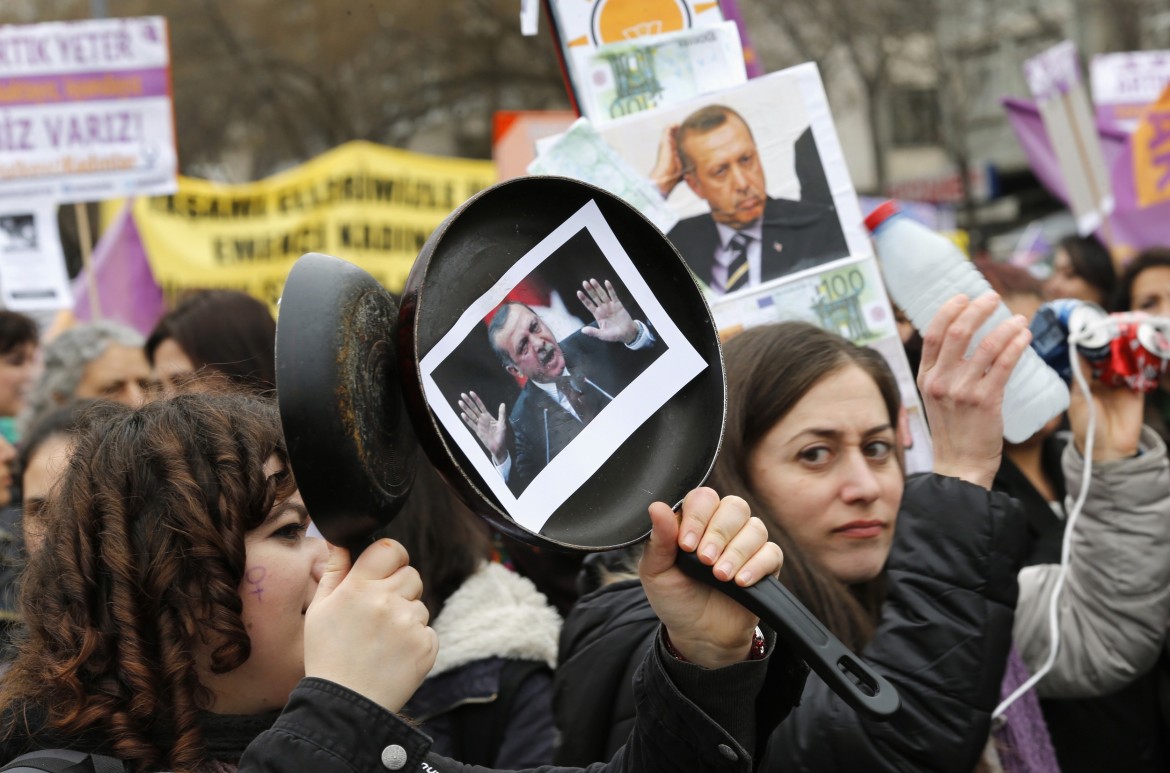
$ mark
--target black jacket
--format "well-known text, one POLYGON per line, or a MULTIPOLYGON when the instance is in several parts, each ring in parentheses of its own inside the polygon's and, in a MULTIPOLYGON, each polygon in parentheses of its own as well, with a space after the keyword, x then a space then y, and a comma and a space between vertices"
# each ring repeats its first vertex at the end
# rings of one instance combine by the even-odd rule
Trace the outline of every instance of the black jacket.
MULTIPOLYGON (((975 767, 989 734, 991 712, 997 703, 1011 638, 1018 572, 1024 543, 1024 526, 1010 499, 956 479, 929 475, 908 480, 887 568, 887 599, 873 639, 861 654, 874 669, 889 679, 901 695, 902 709, 889 722, 876 722, 858 715, 815 677, 807 682, 798 708, 772 735, 761 771, 952 771, 968 773, 975 767)), ((644 652, 646 632, 655 628, 648 605, 638 583, 615 583, 581 600, 562 627, 560 662, 555 676, 554 711, 566 738, 555 759, 562 765, 607 758, 629 717, 630 700, 624 670, 644 652)))
MULTIPOLYGON (((509 415, 515 453, 508 481, 509 487, 516 496, 520 495, 536 475, 579 434, 585 425, 533 383, 527 383, 513 406, 509 415)), ((574 380, 578 381, 586 403, 595 414, 601 410, 666 350, 660 341, 645 349, 633 350, 618 342, 604 342, 577 331, 560 342, 566 365, 574 380)))
MULTIPOLYGON (((1064 521, 1055 514, 1045 497, 1040 494, 1017 466, 1004 455, 993 483, 993 489, 1005 493, 1018 501, 1020 510, 1028 526, 1027 531, 1028 548, 1024 557, 1024 565, 1060 563, 1064 521)), ((1061 457, 1070 438, 1066 432, 1056 432, 1043 441, 1041 464, 1059 502, 1063 503, 1066 495, 1064 475, 1061 464, 1061 457)))
MULTIPOLYGON (((634 690, 639 704, 639 722, 621 754, 608 764, 588 768, 594 773, 646 773, 699 770, 717 773, 749 773, 768 733, 792 706, 756 697, 798 693, 807 672, 802 663, 777 648, 767 659, 710 671, 674 660, 659 642, 639 670, 634 690)), ((486 773, 487 768, 476 768, 430 753, 431 739, 393 714, 348 689, 324 680, 307 678, 300 682, 274 724, 254 737, 239 758, 239 773, 359 773, 397 769, 411 773, 486 773), (383 754, 405 753, 404 764, 396 768, 383 765, 383 754)), ((29 749, 28 738, 9 738, 0 752, 0 759, 7 761, 29 749)), ((541 768, 542 773, 555 773, 559 769, 541 768)), ((217 739, 206 738, 210 748, 217 739)))
POLYGON ((497 657, 473 662, 424 681, 403 710, 432 740, 432 750, 436 753, 470 763, 501 768, 530 767, 551 762, 555 731, 551 718, 552 670, 543 662, 506 659, 497 657))
POLYGON ((658 620, 637 578, 613 583, 582 597, 569 613, 561 630, 558 667, 554 673, 553 711, 556 726, 563 731, 553 759, 557 764, 580 765, 609 758, 624 742, 634 722, 633 676, 643 656, 652 647, 658 626, 658 620))

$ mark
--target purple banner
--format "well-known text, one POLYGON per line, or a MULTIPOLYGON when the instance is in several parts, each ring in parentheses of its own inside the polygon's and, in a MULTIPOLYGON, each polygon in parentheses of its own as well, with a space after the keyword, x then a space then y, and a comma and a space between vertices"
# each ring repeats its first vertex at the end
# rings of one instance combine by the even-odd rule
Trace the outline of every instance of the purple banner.
MULTIPOLYGON (((92 259, 97 285, 101 317, 133 327, 147 336, 165 311, 162 289, 155 281, 128 202, 103 235, 94 250, 92 259)), ((93 321, 94 316, 90 304, 87 274, 84 269, 74 280, 72 287, 75 302, 74 315, 81 322, 93 321)))
POLYGON ((763 75, 765 71, 750 40, 747 26, 738 7, 737 0, 718 0, 719 6, 725 20, 735 21, 740 37, 745 63, 746 74, 749 79, 763 75))
MULTIPOLYGON (((1106 165, 1109 171, 1116 203, 1114 212, 1108 219, 1109 229, 1098 232, 1098 236, 1121 255, 1127 256, 1149 247, 1170 245, 1170 202, 1143 208, 1139 205, 1133 171, 1133 149, 1130 135, 1118 128, 1097 119, 1097 129, 1106 165)), ((1068 199, 1061 172, 1038 109, 1033 102, 1005 97, 1002 102, 1007 112, 1010 123, 1036 177, 1051 193, 1067 203, 1068 199)))
POLYGON ((46 75, 11 78, 0 78, 0 106, 6 107, 64 102, 75 102, 169 96, 169 77, 166 67, 157 68, 101 73, 84 73, 64 75, 46 75))

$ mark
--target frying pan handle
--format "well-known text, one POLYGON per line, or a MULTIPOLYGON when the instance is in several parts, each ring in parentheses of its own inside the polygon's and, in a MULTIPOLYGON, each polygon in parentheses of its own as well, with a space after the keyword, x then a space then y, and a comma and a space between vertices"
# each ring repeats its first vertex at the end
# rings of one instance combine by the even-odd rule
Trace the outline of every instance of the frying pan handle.
POLYGON ((345 548, 349 553, 351 563, 356 562, 361 553, 374 542, 373 535, 366 535, 345 543, 340 546, 345 548))
POLYGON ((768 577, 749 587, 738 586, 734 581, 721 581, 713 575, 711 567, 702 564, 695 554, 679 550, 676 566, 688 576, 720 590, 761 618, 792 648, 827 685, 853 708, 878 720, 886 720, 899 709, 900 699, 894 687, 849 650, 784 586, 775 577, 768 577))

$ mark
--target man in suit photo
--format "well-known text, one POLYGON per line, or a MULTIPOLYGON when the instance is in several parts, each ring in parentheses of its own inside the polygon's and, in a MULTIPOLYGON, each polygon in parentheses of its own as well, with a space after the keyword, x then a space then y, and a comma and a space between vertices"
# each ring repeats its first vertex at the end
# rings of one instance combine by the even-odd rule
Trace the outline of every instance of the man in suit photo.
POLYGON ((507 302, 494 313, 487 329, 489 342, 504 368, 517 379, 524 378, 524 385, 506 420, 504 402, 493 416, 475 392, 461 393, 458 403, 462 419, 483 444, 514 495, 519 496, 534 478, 627 386, 666 350, 647 323, 633 318, 619 298, 611 282, 585 281, 577 295, 595 321, 559 341, 539 314, 523 303, 507 302))
POLYGON ((767 196, 765 173, 758 148, 748 123, 734 110, 724 105, 709 105, 692 112, 679 125, 666 127, 651 178, 665 199, 683 179, 697 196, 707 202, 710 212, 680 220, 667 235, 699 278, 717 297, 847 256, 849 252, 810 127, 803 132, 795 144, 796 172, 803 192, 800 201, 767 196))

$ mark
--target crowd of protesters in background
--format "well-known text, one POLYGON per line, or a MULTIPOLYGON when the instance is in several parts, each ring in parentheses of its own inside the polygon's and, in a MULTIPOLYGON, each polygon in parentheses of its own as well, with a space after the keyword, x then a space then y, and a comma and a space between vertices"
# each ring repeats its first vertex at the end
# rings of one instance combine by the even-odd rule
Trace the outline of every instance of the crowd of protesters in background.
MULTIPOLYGON (((71 749, 140 770, 359 769, 393 769, 382 750, 424 743, 432 752, 494 769, 607 763, 605 770, 705 769, 703 744, 764 771, 1152 771, 1170 768, 1170 465, 1167 461, 1170 377, 1149 394, 1097 384, 1027 441, 1004 443, 1001 409, 1008 374, 1029 343, 1028 322, 1046 300, 1074 297, 1109 309, 1170 316, 1170 249, 1144 251, 1116 275, 1110 254, 1094 238, 1068 237, 1055 247, 1048 279, 985 257, 974 261, 996 292, 981 299, 952 298, 923 332, 900 325, 930 427, 934 472, 907 475, 904 396, 883 356, 806 323, 765 324, 727 342, 728 424, 710 484, 722 499, 695 491, 684 506, 723 529, 752 531, 752 561, 784 561, 780 579, 842 640, 899 689, 903 707, 888 723, 858 715, 764 631, 765 663, 736 671, 719 649, 694 648, 685 605, 661 580, 681 534, 660 512, 650 544, 579 559, 534 550, 490 530, 424 461, 405 510, 352 565, 315 535, 291 474, 275 410, 274 320, 264 303, 235 291, 202 291, 185 298, 146 335, 111 322, 75 324, 45 341, 31 319, 0 310, 0 626, 0 743, 7 758, 38 749, 71 749), (993 722, 996 704, 1045 665, 1051 646, 1048 612, 1058 585, 1060 647, 1039 685, 993 722), (969 343, 1001 299, 1013 312, 969 355, 969 343), (1064 556, 1067 519, 1090 461, 1088 495, 1064 556), (659 712, 691 727, 690 737, 664 736, 659 712), (358 579, 380 584, 393 603, 358 592, 358 579), (1091 460, 1085 458, 1090 401, 1097 415, 1091 460), (344 729, 321 712, 351 718, 344 729)), ((724 619, 695 635, 717 638, 755 620, 731 601, 724 619)))

